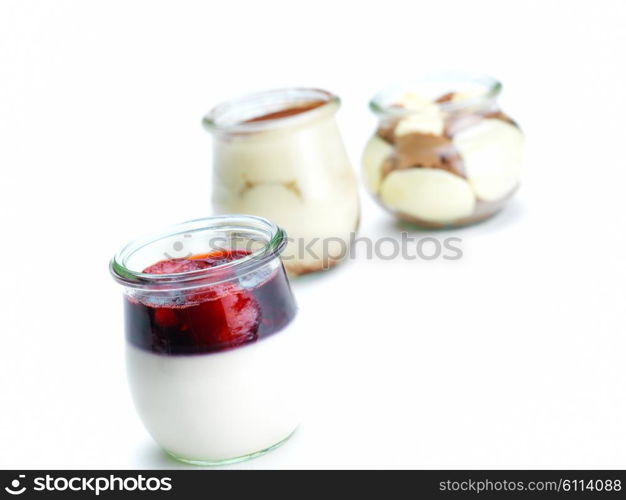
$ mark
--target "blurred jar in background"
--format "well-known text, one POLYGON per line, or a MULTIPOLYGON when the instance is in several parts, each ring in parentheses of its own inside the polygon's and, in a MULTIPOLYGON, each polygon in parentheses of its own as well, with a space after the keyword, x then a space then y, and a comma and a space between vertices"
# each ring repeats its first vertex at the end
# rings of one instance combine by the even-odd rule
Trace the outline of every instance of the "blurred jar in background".
POLYGON ((238 213, 258 215, 274 221, 286 230, 289 242, 283 256, 283 261, 290 275, 299 275, 329 268, 338 263, 348 250, 352 232, 357 229, 359 218, 359 206, 356 180, 345 150, 335 119, 335 114, 341 104, 338 97, 324 90, 304 88, 295 88, 268 91, 250 95, 218 105, 203 119, 204 126, 213 134, 213 208, 218 213, 238 213))
POLYGON ((367 144, 362 159, 363 173, 368 189, 384 207, 401 219, 425 227, 443 227, 460 226, 484 220, 502 209, 518 187, 522 160, 523 136, 517 124, 500 110, 497 101, 501 88, 501 83, 488 76, 462 73, 439 73, 425 76, 422 80, 393 86, 377 94, 369 104, 379 120, 377 131, 367 144))

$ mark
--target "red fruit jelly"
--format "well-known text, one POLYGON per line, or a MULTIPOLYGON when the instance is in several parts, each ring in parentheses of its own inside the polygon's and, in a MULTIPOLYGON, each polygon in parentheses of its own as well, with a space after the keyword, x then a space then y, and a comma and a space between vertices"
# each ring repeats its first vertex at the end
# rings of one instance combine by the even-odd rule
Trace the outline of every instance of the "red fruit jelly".
MULTIPOLYGON (((236 347, 257 340, 280 330, 290 323, 297 311, 285 273, 281 267, 266 275, 246 275, 240 278, 224 275, 226 281, 193 290, 164 291, 161 297, 153 293, 148 297, 125 297, 125 328, 128 341, 136 347, 158 353, 171 355, 208 353, 236 347)), ((231 250, 160 261, 144 269, 143 273, 160 274, 175 274, 214 267, 246 257, 248 252, 240 250, 231 250)))

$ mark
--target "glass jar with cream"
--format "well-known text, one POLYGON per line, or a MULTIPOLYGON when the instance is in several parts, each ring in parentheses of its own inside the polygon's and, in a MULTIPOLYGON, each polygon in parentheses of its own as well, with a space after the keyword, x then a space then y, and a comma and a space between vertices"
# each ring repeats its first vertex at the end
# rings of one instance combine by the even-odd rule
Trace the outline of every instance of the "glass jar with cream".
POLYGON ((218 105, 203 119, 204 126, 213 134, 213 207, 217 213, 246 213, 268 218, 285 229, 290 238, 283 256, 283 261, 290 275, 299 275, 326 269, 338 263, 345 255, 359 220, 359 205, 356 180, 335 120, 335 115, 340 105, 339 98, 328 91, 309 88, 294 88, 268 91, 250 95, 218 105))

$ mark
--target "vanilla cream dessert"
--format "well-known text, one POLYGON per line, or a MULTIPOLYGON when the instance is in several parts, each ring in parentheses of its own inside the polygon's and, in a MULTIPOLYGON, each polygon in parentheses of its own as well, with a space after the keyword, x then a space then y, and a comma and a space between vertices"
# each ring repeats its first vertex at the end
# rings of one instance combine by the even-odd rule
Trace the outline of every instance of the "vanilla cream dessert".
POLYGON ((436 227, 462 225, 479 221, 499 211, 515 191, 519 183, 523 145, 523 135, 517 125, 497 108, 495 100, 500 85, 496 83, 465 82, 456 89, 448 89, 435 79, 391 96, 379 96, 372 101, 372 107, 381 120, 377 133, 367 142, 362 159, 364 180, 369 190, 381 204, 402 219, 427 227, 436 227))
POLYGON ((285 440, 298 426, 299 411, 297 379, 299 357, 294 322, 296 307, 282 268, 278 261, 266 265, 265 269, 230 282, 222 280, 229 275, 219 267, 243 259, 249 255, 244 250, 222 251, 160 261, 145 269, 144 273, 173 275, 212 269, 219 271, 219 283, 183 292, 169 292, 164 296, 137 294, 126 297, 125 304, 128 379, 135 406, 148 432, 171 455, 187 462, 216 463, 238 459, 266 451, 285 440))
POLYGON ((286 232, 269 221, 249 215, 229 215, 189 221, 162 232, 129 243, 113 257, 110 268, 114 279, 124 286, 124 317, 127 373, 133 401, 140 417, 150 435, 170 455, 186 463, 212 465, 238 461, 258 456, 282 444, 295 430, 299 422, 300 368, 301 364, 300 341, 296 324, 297 308, 280 255, 286 244, 286 232), (183 256, 173 258, 169 252, 173 247, 183 256))
POLYGON ((142 421, 153 438, 169 453, 188 462, 222 462, 266 450, 280 443, 294 432, 298 425, 300 416, 298 399, 301 389, 297 384, 298 378, 297 347, 294 327, 289 325, 288 330, 231 350, 188 356, 171 356, 156 354, 129 344, 127 348, 127 372, 134 403, 142 421))
POLYGON ((217 106, 204 122, 214 134, 213 189, 213 207, 217 213, 250 213, 275 221, 289 233, 289 242, 283 256, 283 261, 289 273, 295 275, 318 271, 333 266, 345 256, 351 237, 358 225, 359 207, 356 181, 334 117, 339 105, 338 98, 326 92, 312 89, 295 89, 288 91, 273 91, 246 98, 242 102, 217 106))

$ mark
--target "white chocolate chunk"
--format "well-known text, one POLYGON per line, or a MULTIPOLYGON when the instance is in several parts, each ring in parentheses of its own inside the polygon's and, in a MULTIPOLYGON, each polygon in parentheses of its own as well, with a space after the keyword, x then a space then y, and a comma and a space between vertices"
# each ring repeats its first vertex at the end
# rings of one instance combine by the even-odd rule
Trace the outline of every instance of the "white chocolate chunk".
POLYGON ((444 128, 444 117, 438 105, 432 100, 422 95, 411 92, 406 92, 395 102, 399 105, 406 109, 415 112, 400 121, 396 127, 395 132, 396 136, 399 136, 411 133, 420 133, 438 135, 442 135, 444 128))
POLYGON ((495 201, 502 198, 511 192, 519 182, 523 148, 523 135, 519 129, 510 123, 497 119, 487 119, 479 122, 475 125, 461 131, 453 137, 453 141, 463 159, 468 179, 479 199, 487 201, 495 201))
POLYGON ((362 158, 363 173, 366 186, 374 193, 378 192, 382 178, 382 168, 385 161, 393 152, 393 146, 375 134, 368 142, 364 150, 362 158))
POLYGON ((433 105, 403 119, 399 122, 394 131, 396 136, 400 136, 412 133, 417 133, 439 135, 443 134, 445 124, 443 115, 437 106, 433 105))
POLYGON ((390 208, 429 222, 442 223, 452 222, 457 219, 471 215, 475 207, 475 196, 469 184, 462 178, 441 169, 423 168, 413 168, 409 169, 396 170, 387 175, 382 184, 380 194, 382 202, 390 208))

